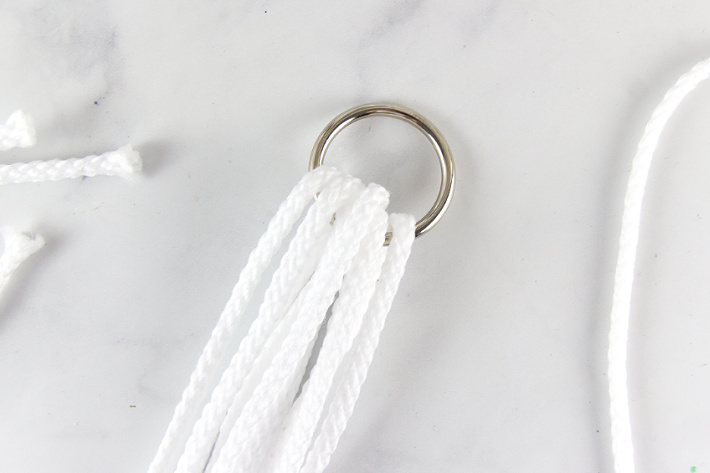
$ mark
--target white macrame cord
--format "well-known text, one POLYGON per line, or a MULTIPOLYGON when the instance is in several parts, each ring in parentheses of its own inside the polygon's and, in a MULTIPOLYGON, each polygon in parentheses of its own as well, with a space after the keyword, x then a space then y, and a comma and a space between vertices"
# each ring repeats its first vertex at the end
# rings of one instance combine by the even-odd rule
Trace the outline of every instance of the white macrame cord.
POLYGON ((204 350, 153 461, 148 473, 321 472, 327 465, 352 412, 409 255, 414 236, 414 217, 387 213, 388 193, 378 185, 364 186, 359 180, 322 166, 306 174, 284 202, 251 255, 204 350), (228 353, 236 327, 266 268, 310 202, 309 207, 272 278, 257 316, 235 354, 228 353), (312 353, 323 324, 326 332, 319 349, 312 353), (231 360, 218 379, 221 360, 231 356, 231 360), (393 235, 389 246, 382 246, 387 230, 393 235), (315 358, 315 363, 308 371, 307 362, 315 358))
MULTIPOLYGON (((129 178, 142 169, 142 162, 140 156, 129 144, 119 149, 96 156, 92 155, 84 158, 56 159, 45 161, 35 161, 27 163, 0 164, 0 185, 26 183, 34 183, 72 178, 89 177, 101 175, 129 178)), ((10 227, 2 227, 0 231, 4 245, 3 253, 0 257, 0 293, 7 284, 13 272, 31 255, 44 246, 44 239, 40 236, 20 232, 10 227)), ((4 125, 0 124, 0 152, 17 147, 26 148, 36 145, 36 134, 32 117, 18 109, 9 117, 4 125)))
POLYGON ((609 335, 608 369, 612 444, 615 473, 633 473, 635 469, 634 463, 627 383, 627 347, 631 298, 640 222, 641 207, 647 181, 650 164, 661 134, 670 117, 684 98, 690 92, 702 81, 710 77, 710 58, 699 63, 677 81, 654 111, 645 129, 634 158, 625 196, 619 246, 619 251, 615 275, 609 335))
POLYGON ((52 181, 85 177, 92 177, 101 175, 128 178, 142 169, 142 163, 139 155, 129 144, 114 151, 107 152, 100 155, 92 155, 82 158, 73 158, 62 160, 56 159, 45 161, 35 161, 27 163, 16 163, 4 165, 0 165, 0 184, 10 184, 52 181))
POLYGON ((21 110, 17 110, 11 114, 4 125, 0 123, 0 151, 8 150, 16 147, 27 148, 36 145, 36 135, 34 123, 31 117, 21 110))

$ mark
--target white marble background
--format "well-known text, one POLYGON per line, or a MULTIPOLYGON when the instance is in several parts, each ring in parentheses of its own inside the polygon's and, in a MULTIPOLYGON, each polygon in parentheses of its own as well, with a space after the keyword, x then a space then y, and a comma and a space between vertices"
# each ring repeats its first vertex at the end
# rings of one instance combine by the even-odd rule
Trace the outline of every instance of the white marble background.
MULTIPOLYGON (((103 178, 0 188, 0 223, 43 234, 49 245, 23 266, 0 299, 0 472, 142 472, 147 468, 187 379, 247 256, 280 201, 303 173, 312 142, 328 120, 353 104, 389 100, 421 111, 445 133, 455 154, 459 177, 454 203, 438 228, 418 240, 356 412, 328 471, 335 472, 610 472, 611 466, 605 359, 613 270, 625 182, 635 147, 651 111, 678 76, 710 53, 710 3, 705 0, 499 1, 294 2, 21 0, 0 2, 0 120, 19 107, 36 117, 38 147, 1 153, 2 162, 81 156, 133 144, 145 158, 145 174, 135 182, 103 178)), ((683 104, 666 131, 651 172, 638 261, 630 349, 632 414, 639 472, 710 472, 710 268, 710 187, 710 84, 704 84, 683 104)), ((330 162, 387 185, 393 193, 393 208, 422 214, 436 190, 438 169, 424 140, 402 124, 375 119, 357 125, 335 143, 330 162)))

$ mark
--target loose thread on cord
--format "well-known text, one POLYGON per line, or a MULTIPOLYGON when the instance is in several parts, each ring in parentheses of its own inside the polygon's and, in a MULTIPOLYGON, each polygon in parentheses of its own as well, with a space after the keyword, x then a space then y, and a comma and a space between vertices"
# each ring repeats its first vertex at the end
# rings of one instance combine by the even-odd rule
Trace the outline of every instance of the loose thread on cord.
POLYGON ((359 180, 322 166, 307 174, 284 202, 248 261, 176 410, 150 469, 149 473, 301 472, 310 453, 319 461, 307 471, 323 471, 352 410, 401 276, 414 238, 414 217, 385 214, 389 194, 377 185, 363 186, 359 180), (236 324, 271 258, 315 194, 321 196, 311 205, 274 274, 257 317, 219 380, 216 371, 234 333, 236 324), (305 383, 307 361, 313 357, 314 342, 337 292, 338 297, 328 321, 325 337, 305 383), (394 232, 391 246, 381 246, 386 231, 394 232))
POLYGON ((625 197, 619 244, 619 251, 615 275, 609 336, 608 369, 612 446, 615 473, 633 473, 635 469, 627 382, 627 349, 631 298, 634 275, 634 266, 637 251, 641 209, 651 161, 663 130, 675 110, 685 97, 689 93, 702 81, 710 77, 710 58, 699 63, 678 79, 674 86, 669 90, 654 111, 646 127, 633 160, 625 197))

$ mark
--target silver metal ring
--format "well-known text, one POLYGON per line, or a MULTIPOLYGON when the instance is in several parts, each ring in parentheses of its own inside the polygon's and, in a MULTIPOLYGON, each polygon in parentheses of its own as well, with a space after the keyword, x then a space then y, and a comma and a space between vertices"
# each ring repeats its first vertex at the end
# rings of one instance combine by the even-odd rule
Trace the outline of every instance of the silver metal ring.
MULTIPOLYGON (((418 128, 427 138, 433 146, 437 155, 441 169, 441 183, 438 195, 432 208, 417 222, 415 230, 415 237, 419 237, 427 232, 440 220, 450 204, 453 193, 455 178, 455 171, 451 151, 444 137, 434 125, 422 116, 411 110, 397 105, 387 104, 365 104, 350 109, 334 118, 322 131, 318 137, 312 150, 309 162, 309 171, 323 164, 326 152, 330 144, 337 134, 349 125, 361 119, 372 116, 388 116, 402 120, 418 128)), ((387 235, 386 243, 388 243, 391 235, 387 235)))

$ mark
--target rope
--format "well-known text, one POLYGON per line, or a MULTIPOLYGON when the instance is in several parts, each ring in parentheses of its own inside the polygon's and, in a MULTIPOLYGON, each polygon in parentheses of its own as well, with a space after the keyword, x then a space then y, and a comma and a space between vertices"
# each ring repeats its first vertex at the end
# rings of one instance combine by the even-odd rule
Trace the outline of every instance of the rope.
POLYGON ((28 163, 19 163, 0 165, 0 184, 40 182, 101 175, 122 177, 127 178, 140 171, 142 166, 140 156, 129 144, 114 151, 107 152, 97 156, 93 155, 82 158, 74 158, 63 160, 56 159, 45 161, 35 161, 28 163))
POLYGON ((380 335, 399 283, 404 271, 414 238, 414 218, 408 215, 400 215, 392 214, 390 218, 390 226, 393 235, 382 271, 379 282, 360 330, 349 354, 344 363, 342 378, 335 391, 325 419, 308 455, 302 473, 317 473, 325 469, 351 416, 379 340, 380 335))
POLYGON ((254 365, 262 347, 272 338, 278 343, 281 337, 271 335, 280 323, 290 325, 295 315, 292 311, 288 322, 282 320, 315 269, 315 265, 323 251, 323 239, 330 234, 332 227, 329 223, 332 216, 338 208, 353 199, 357 191, 362 192, 362 185, 351 180, 345 184, 341 176, 336 176, 326 188, 321 191, 318 201, 312 206, 299 229, 272 280, 259 311, 259 315, 251 327, 213 393, 210 402, 203 411, 202 416, 194 428, 178 467, 178 472, 190 472, 205 464, 209 451, 217 438, 224 416, 219 414, 228 411, 233 400, 239 393, 247 377, 255 371, 254 365))
POLYGON ((608 368, 612 447, 614 458, 614 468, 617 473, 634 473, 634 465, 627 382, 627 347, 631 298, 640 222, 641 207, 651 161, 661 134, 671 116, 683 99, 703 80, 710 76, 710 58, 699 63, 688 72, 679 78, 675 85, 668 91, 661 102, 654 111, 645 129, 632 164, 625 197, 619 244, 619 251, 615 275, 609 338, 608 368))
POLYGON ((30 256, 44 246, 45 243, 42 237, 37 235, 33 236, 18 232, 11 228, 5 227, 0 229, 0 233, 4 243, 4 250, 0 258, 0 293, 4 289, 14 271, 30 256))
POLYGON ((200 357, 181 399, 176 408, 165 435, 162 440, 157 453, 149 468, 149 473, 162 473, 173 471, 186 440, 204 401, 209 393, 209 386, 217 374, 218 362, 225 356, 228 343, 234 338, 237 324, 266 268, 308 203, 334 177, 335 171, 326 167, 322 167, 315 172, 307 174, 291 192, 268 225, 266 232, 262 235, 256 248, 252 251, 235 287, 200 357))
POLYGON ((4 125, 0 124, 0 151, 8 150, 17 147, 25 148, 34 146, 36 142, 36 135, 33 121, 30 116, 26 114, 21 110, 17 110, 9 117, 4 125))
MULTIPOLYGON (((307 174, 282 205, 252 254, 210 339, 171 422, 149 472, 213 473, 301 471, 309 453, 318 447, 314 442, 324 436, 323 447, 334 448, 355 402, 401 276, 414 238, 414 220, 411 216, 387 215, 388 192, 376 185, 363 186, 359 180, 322 166, 307 174), (218 361, 225 357, 239 319, 266 267, 315 194, 320 195, 307 212, 273 276, 258 315, 217 382, 218 361), (338 428, 325 432, 323 427, 332 423, 333 402, 345 403, 349 414, 337 418, 338 428), (315 341, 320 330, 327 331, 321 348, 314 354, 315 341), (389 247, 382 246, 387 228, 395 235, 389 247), (315 358, 314 366, 308 371, 307 362, 315 358)), ((330 457, 332 450, 318 453, 318 458, 330 457)))
MULTIPOLYGON (((88 177, 99 175, 117 176, 127 178, 131 177, 143 167, 140 156, 129 144, 117 150, 105 153, 98 156, 91 155, 80 159, 75 158, 63 160, 36 161, 28 163, 19 163, 0 165, 0 185, 22 183, 52 181, 69 178, 88 177)), ((24 260, 44 246, 44 241, 40 235, 31 236, 9 228, 2 228, 0 232, 4 241, 4 250, 0 258, 0 293, 5 286, 13 273, 24 260)), ((19 109, 9 117, 4 125, 0 125, 0 151, 18 147, 31 147, 37 143, 33 119, 19 109)))

